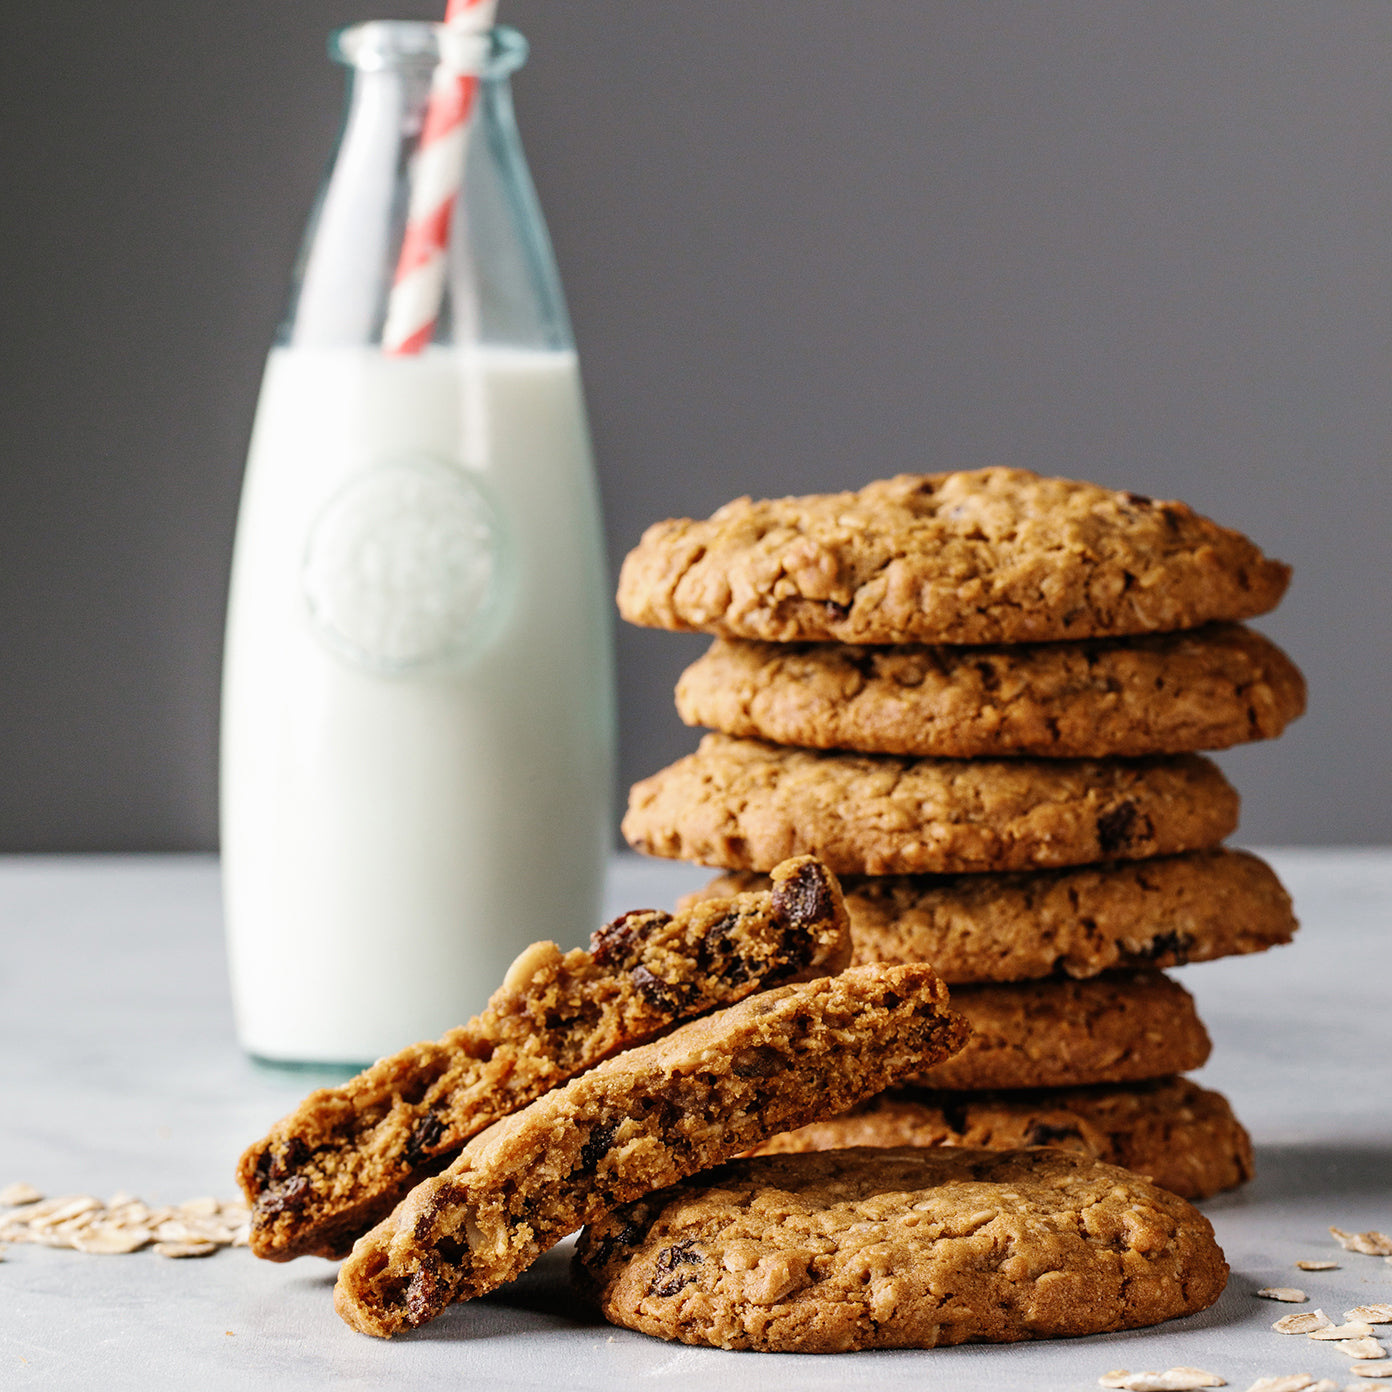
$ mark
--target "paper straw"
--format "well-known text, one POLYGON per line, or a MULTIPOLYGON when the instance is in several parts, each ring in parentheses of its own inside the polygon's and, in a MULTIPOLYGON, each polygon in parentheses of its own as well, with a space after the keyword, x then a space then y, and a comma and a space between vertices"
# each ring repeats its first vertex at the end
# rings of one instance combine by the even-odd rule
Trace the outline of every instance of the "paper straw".
MULTIPOLYGON (((477 95, 478 77, 441 60, 435 71, 418 147, 410 173, 410 193, 404 237, 389 298, 383 334, 383 348, 388 354, 404 356, 419 354, 432 338, 442 301, 451 218, 461 184, 469 125, 477 95)), ((449 0, 444 23, 467 34, 485 34, 492 26, 496 0, 449 0)))

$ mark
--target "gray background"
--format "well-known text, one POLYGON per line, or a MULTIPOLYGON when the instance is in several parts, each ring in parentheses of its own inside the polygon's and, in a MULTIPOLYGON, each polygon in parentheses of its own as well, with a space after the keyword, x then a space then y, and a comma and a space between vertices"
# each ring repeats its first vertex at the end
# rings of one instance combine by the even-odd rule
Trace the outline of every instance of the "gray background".
MULTIPOLYGON (((1262 626, 1306 667, 1314 709, 1282 742, 1223 758, 1247 798, 1242 838, 1275 843, 1392 840, 1385 682, 1389 671, 1392 394, 1392 7, 1377 0, 707 0, 703 2, 504 0, 501 16, 529 33, 535 57, 515 83, 521 122, 566 281, 586 372, 614 563, 651 519, 707 512, 731 496, 848 487, 897 470, 1012 463, 1187 499, 1297 566, 1291 596, 1262 626)), ((0 849, 200 848, 215 845, 217 670, 235 503, 262 358, 279 315, 287 271, 338 120, 341 77, 321 56, 329 27, 381 12, 361 3, 8 3, 0 14, 3 413, 0 433, 0 849)), ((702 641, 634 630, 620 635, 624 783, 648 773, 695 743, 671 711, 670 683, 702 641)), ((434 17, 435 4, 408 3, 396 15, 434 17)))

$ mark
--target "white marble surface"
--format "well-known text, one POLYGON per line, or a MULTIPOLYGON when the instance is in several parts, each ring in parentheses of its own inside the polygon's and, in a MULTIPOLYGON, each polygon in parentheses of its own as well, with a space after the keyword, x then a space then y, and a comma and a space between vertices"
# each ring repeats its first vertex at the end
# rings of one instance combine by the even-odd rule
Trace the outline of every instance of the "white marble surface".
MULTIPOLYGON (((244 1249, 179 1263, 146 1252, 118 1258, 12 1245, 0 1261, 0 1387, 135 1389, 444 1388, 820 1388, 1089 1389, 1104 1370, 1200 1365, 1244 1390, 1258 1375, 1302 1371, 1348 1383, 1348 1359, 1330 1345, 1272 1334, 1270 1321, 1292 1310, 1253 1298, 1258 1286, 1298 1284, 1332 1316, 1367 1300, 1392 1300, 1392 1262, 1338 1252, 1326 1228, 1392 1230, 1392 852, 1290 851, 1271 855, 1295 897, 1305 926, 1295 945, 1263 956, 1192 966, 1181 972, 1215 1038, 1214 1058, 1199 1078, 1226 1091, 1257 1140, 1259 1176, 1247 1189, 1205 1203, 1234 1271, 1227 1292, 1210 1312, 1153 1330, 1073 1341, 821 1357, 764 1356, 682 1348, 598 1323, 567 1296, 562 1250, 504 1293, 454 1309, 428 1328, 387 1344, 352 1334, 331 1312, 332 1265, 311 1258, 280 1267, 254 1261, 244 1249), (1294 1260, 1332 1256, 1342 1263, 1334 1273, 1296 1273, 1294 1260)), ((53 858, 0 860, 0 1184, 22 1178, 50 1193, 131 1191, 160 1202, 231 1191, 235 1156, 316 1079, 258 1070, 234 1045, 222 960, 216 863, 206 858, 53 858)), ((666 904, 705 872, 627 858, 615 863, 610 908, 666 904)))

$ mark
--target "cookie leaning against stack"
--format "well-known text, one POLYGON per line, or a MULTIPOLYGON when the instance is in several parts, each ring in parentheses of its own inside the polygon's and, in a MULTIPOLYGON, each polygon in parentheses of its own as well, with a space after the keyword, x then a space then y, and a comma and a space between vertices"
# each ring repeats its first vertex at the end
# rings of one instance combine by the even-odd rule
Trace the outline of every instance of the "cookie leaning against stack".
POLYGON ((1286 943, 1295 929, 1288 896, 1262 861, 1219 845, 1237 824, 1238 795, 1199 751, 1277 736, 1304 709, 1304 679, 1281 650, 1240 623, 1276 605, 1290 574, 1245 538, 1177 504, 1010 469, 882 480, 854 493, 731 503, 706 521, 674 520, 650 528, 622 568, 619 608, 634 623, 715 634, 714 646, 681 677, 676 698, 683 720, 713 728, 696 753, 634 786, 623 830, 636 849, 725 869, 706 896, 757 885, 764 868, 787 854, 816 853, 844 878, 857 961, 932 961, 978 1036, 956 1059, 867 1111, 769 1143, 766 1149, 898 1142, 906 1130, 935 1144, 1056 1133, 1065 1145, 1163 1172, 1184 1195, 1200 1197, 1250 1176, 1250 1145, 1223 1098, 1172 1076, 1204 1062, 1209 1043, 1188 996, 1158 969, 1286 943), (1194 1147, 1193 1163, 1161 1165, 1159 1136, 1194 1147))

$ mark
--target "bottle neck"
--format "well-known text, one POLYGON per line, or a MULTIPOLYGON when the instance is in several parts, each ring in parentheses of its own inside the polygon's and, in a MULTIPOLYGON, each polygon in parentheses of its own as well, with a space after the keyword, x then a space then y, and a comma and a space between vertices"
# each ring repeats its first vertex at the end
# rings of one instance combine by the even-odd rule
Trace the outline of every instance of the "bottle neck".
MULTIPOLYGON (((292 285, 290 307, 277 341, 302 346, 380 346, 392 284, 397 271, 442 26, 399 22, 358 25, 333 37, 330 52, 351 63, 344 118, 334 158, 308 226, 292 285)), ((482 344, 546 350, 568 350, 573 343, 558 273, 514 118, 509 77, 525 56, 525 42, 514 30, 498 29, 491 34, 464 140, 462 174, 449 218, 442 293, 432 343, 459 346, 482 344)))

